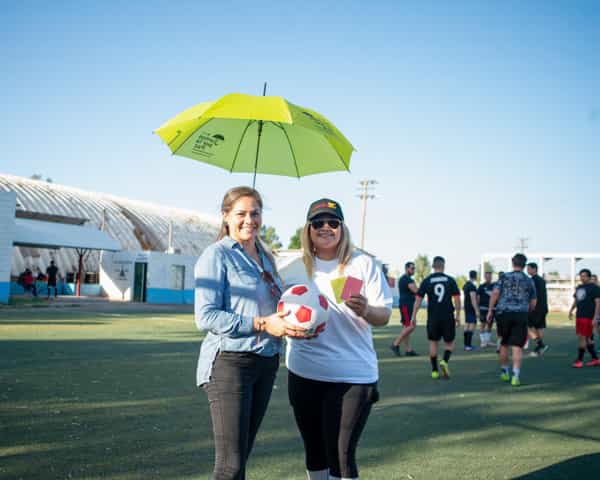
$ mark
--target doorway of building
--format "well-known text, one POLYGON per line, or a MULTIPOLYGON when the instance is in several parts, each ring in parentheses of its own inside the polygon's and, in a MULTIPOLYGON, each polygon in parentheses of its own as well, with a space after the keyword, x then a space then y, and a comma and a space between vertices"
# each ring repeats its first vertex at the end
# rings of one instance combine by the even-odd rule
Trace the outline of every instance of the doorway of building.
POLYGON ((147 272, 147 263, 136 262, 134 272, 134 282, 133 301, 138 302, 146 302, 146 294, 147 272))

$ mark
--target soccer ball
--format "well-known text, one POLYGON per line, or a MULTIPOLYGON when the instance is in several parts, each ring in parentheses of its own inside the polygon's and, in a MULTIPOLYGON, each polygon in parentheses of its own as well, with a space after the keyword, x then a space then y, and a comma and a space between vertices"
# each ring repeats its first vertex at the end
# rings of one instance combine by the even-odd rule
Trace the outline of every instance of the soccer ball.
POLYGON ((306 329, 309 334, 320 333, 324 330, 328 317, 328 303, 326 298, 315 289, 307 285, 302 284, 298 284, 287 289, 283 294, 278 304, 277 311, 280 312, 290 311, 289 315, 284 318, 288 321, 306 329))

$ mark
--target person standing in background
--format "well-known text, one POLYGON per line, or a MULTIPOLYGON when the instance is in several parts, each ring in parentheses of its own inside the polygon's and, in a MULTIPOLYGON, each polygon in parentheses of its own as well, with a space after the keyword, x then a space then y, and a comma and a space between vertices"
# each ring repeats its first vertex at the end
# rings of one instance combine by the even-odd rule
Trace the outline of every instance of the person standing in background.
POLYGON ((397 356, 401 356, 400 347, 404 341, 406 345, 405 355, 410 357, 419 355, 412 349, 410 342, 410 337, 416 328, 416 323, 412 324, 412 314, 415 301, 415 296, 417 292, 417 286, 413 278, 415 271, 415 265, 412 261, 405 264, 405 274, 401 276, 398 281, 399 297, 399 306, 401 318, 401 323, 403 327, 402 332, 395 339, 390 347, 391 351, 397 356))
POLYGON ((477 322, 479 315, 479 308, 477 300, 477 287, 475 283, 477 279, 477 273, 474 269, 469 272, 469 279, 465 284, 463 288, 465 320, 464 341, 464 351, 473 351, 472 341, 473 335, 476 328, 477 322))
POLYGON ((46 270, 47 280, 47 298, 49 299, 51 295, 51 289, 55 290, 54 291, 54 297, 57 298, 57 279, 59 271, 55 264, 56 263, 52 260, 46 270))
POLYGON ((529 338, 536 343, 531 356, 541 356, 550 348, 544 342, 544 331, 546 327, 546 319, 548 311, 547 290, 545 281, 538 273, 538 266, 534 261, 527 264, 527 272, 533 281, 536 291, 537 300, 535 308, 529 313, 528 322, 528 330, 529 338))
POLYGON ((490 322, 497 304, 496 319, 500 344, 499 359, 501 371, 500 377, 502 381, 510 381, 513 387, 521 386, 520 377, 522 358, 522 351, 527 339, 527 325, 529 312, 535 308, 536 302, 536 293, 534 283, 523 271, 527 261, 526 256, 518 252, 512 258, 513 271, 502 275, 494 287, 488 310, 488 320, 490 322), (509 364, 509 347, 511 347, 512 353, 513 372, 511 379, 509 364))

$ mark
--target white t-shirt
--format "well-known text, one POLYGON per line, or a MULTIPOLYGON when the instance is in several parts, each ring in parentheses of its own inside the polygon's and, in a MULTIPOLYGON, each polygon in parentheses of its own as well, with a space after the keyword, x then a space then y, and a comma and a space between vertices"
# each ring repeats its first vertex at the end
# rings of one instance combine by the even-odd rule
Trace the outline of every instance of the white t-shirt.
MULTIPOLYGON (((367 255, 356 252, 340 275, 338 268, 339 264, 338 260, 325 261, 315 258, 315 268, 312 283, 327 298, 329 305, 329 318, 325 329, 318 337, 308 340, 299 340, 287 339, 286 363, 288 369, 295 374, 307 378, 321 381, 363 384, 376 382, 378 378, 378 367, 376 354, 373 345, 371 326, 367 321, 358 316, 343 303, 337 304, 330 280, 343 276, 352 276, 363 281, 361 294, 366 297, 371 306, 392 308, 393 297, 383 273, 372 258, 367 255)), ((286 284, 306 282, 306 278, 302 279, 288 279, 284 277, 286 284)))

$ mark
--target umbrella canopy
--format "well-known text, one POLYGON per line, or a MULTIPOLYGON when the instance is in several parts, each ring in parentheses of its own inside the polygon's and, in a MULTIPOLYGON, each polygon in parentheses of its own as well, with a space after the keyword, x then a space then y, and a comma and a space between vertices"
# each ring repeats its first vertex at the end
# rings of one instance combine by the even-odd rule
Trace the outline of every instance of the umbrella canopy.
POLYGON ((234 172, 261 173, 297 177, 333 171, 349 170, 350 158, 354 148, 339 130, 322 115, 312 110, 292 104, 281 97, 273 96, 256 96, 233 93, 214 101, 198 104, 177 115, 154 132, 170 147, 171 153, 201 161, 234 172))

